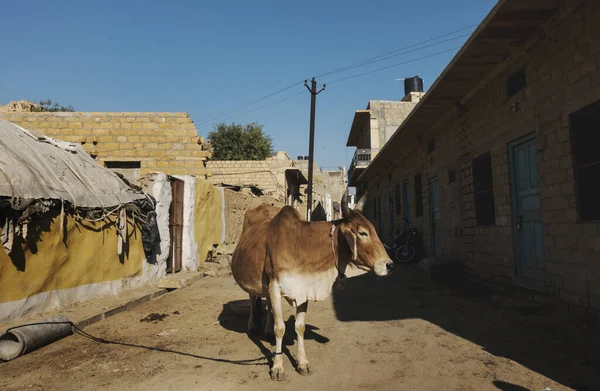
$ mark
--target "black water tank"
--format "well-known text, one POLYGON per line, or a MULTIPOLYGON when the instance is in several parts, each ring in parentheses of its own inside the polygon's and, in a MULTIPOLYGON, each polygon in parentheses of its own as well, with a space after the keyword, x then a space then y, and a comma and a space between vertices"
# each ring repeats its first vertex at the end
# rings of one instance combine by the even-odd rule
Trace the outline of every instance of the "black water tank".
POLYGON ((405 96, 409 94, 411 92, 423 92, 423 81, 419 76, 415 76, 410 78, 405 78, 404 82, 405 96))
POLYGON ((298 155, 297 160, 304 160, 303 157, 304 156, 299 156, 298 155))

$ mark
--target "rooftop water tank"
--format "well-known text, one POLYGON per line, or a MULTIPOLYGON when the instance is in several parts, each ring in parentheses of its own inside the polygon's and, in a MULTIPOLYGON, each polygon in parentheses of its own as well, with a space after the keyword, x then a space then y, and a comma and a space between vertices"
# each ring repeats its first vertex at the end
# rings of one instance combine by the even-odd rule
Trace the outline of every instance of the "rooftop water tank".
POLYGON ((418 76, 413 76, 415 77, 405 78, 404 82, 405 96, 410 94, 412 92, 423 92, 423 80, 418 76))

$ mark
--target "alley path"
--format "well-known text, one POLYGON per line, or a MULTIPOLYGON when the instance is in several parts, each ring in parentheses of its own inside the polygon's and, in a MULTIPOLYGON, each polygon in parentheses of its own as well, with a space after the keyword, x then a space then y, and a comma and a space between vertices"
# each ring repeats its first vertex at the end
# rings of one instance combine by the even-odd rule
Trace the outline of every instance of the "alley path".
MULTIPOLYGON (((274 349, 269 342, 248 339, 245 333, 246 318, 233 315, 227 302, 247 298, 231 277, 209 278, 86 328, 87 332, 102 338, 177 351, 182 354, 159 352, 127 346, 99 344, 77 334, 8 363, 0 364, 0 390, 24 390, 282 390, 468 390, 600 390, 600 376, 597 372, 599 348, 598 340, 566 323, 558 322, 541 312, 529 313, 491 300, 479 291, 457 290, 420 281, 410 269, 400 268, 391 278, 377 282, 371 275, 348 280, 344 290, 336 291, 330 300, 320 303, 310 303, 307 318, 307 353, 315 372, 311 377, 302 377, 295 372, 288 354, 284 360, 286 379, 281 383, 271 382, 267 365, 239 365, 203 360, 196 355, 231 360, 257 358, 274 349), (163 320, 143 321, 150 314, 166 314, 163 320)), ((293 359, 297 353, 293 338, 293 310, 286 306, 287 331, 285 341, 293 359)))

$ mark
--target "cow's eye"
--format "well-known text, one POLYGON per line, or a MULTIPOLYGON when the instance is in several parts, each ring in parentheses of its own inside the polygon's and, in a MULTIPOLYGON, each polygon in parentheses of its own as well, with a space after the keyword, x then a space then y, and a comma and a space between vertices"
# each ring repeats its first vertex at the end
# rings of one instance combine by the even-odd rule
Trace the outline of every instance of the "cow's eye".
POLYGON ((368 237, 368 233, 364 231, 359 231, 359 235, 363 237, 368 237))

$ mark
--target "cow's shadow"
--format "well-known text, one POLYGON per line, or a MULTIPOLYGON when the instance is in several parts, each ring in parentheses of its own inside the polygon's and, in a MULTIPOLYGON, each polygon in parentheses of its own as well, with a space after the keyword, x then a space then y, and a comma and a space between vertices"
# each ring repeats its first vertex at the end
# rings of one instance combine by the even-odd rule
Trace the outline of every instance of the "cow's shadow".
MULTIPOLYGON (((230 307, 230 303, 225 303, 223 307, 218 319, 220 325, 227 330, 233 331, 242 334, 247 334, 248 324, 248 315, 236 315, 230 307)), ((271 356, 275 345, 275 340, 271 338, 265 338, 263 333, 266 320, 266 312, 263 310, 261 318, 261 329, 260 335, 254 336, 247 336, 261 351, 269 360, 269 364, 272 364, 271 356), (266 347, 265 343, 269 344, 270 348, 266 347)), ((296 341, 295 324, 295 316, 291 315, 285 323, 285 334, 284 334, 282 351, 289 359, 295 367, 297 363, 288 346, 294 346, 296 341)), ((319 343, 324 344, 329 342, 329 338, 318 333, 319 328, 306 323, 304 336, 305 340, 313 340, 319 343)))

